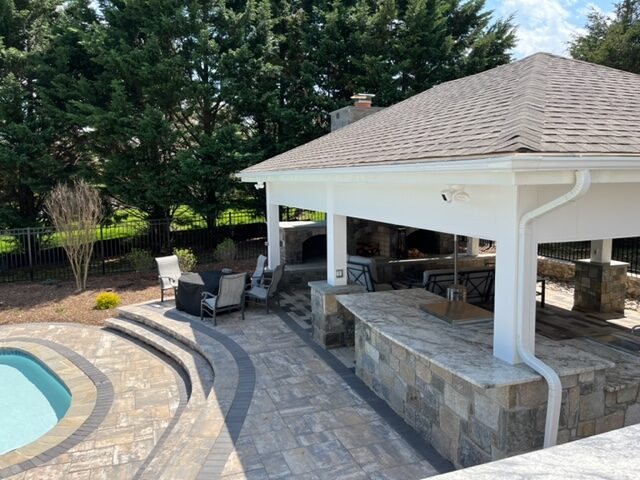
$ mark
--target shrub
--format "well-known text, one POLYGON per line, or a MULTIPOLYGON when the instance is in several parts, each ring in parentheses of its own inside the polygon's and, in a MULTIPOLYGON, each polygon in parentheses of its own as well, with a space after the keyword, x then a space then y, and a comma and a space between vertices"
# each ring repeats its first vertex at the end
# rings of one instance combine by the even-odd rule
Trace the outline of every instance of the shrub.
POLYGON ((190 272, 194 269, 197 264, 197 258, 191 249, 187 248, 175 248, 172 253, 177 256, 179 263, 181 271, 186 272, 190 272))
POLYGON ((135 272, 142 273, 150 271, 153 267, 153 258, 150 252, 146 250, 138 249, 133 249, 126 255, 126 259, 129 263, 135 272))
POLYGON ((218 244, 215 250, 215 256, 218 261, 227 262, 233 261, 236 257, 237 249, 235 244, 233 240, 229 238, 225 238, 220 244, 218 244))
POLYGON ((102 292, 97 295, 95 305, 96 310, 103 310, 115 308, 119 305, 121 300, 119 295, 113 292, 102 292))

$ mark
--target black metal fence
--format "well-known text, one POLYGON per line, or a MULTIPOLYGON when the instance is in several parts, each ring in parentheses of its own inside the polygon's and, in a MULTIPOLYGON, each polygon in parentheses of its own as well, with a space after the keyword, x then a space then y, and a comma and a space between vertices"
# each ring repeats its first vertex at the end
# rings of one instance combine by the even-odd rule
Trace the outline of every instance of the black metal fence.
MULTIPOLYGON (((236 260, 249 260, 266 253, 266 225, 264 217, 253 213, 232 211, 223 213, 212 227, 198 217, 151 220, 136 220, 101 226, 96 230, 96 240, 90 266, 90 275, 102 275, 132 271, 133 267, 128 255, 135 249, 146 251, 152 257, 169 254, 176 248, 189 248, 196 254, 199 263, 209 263, 215 261, 216 246, 229 237, 236 245, 236 260)), ((67 257, 60 240, 60 234, 50 227, 38 227, 0 231, 0 283, 27 280, 37 281, 72 278, 67 257)), ((281 220, 324 220, 324 213, 285 208, 281 210, 281 220)))
MULTIPOLYGON (((539 255, 555 259, 571 261, 590 258, 590 241, 582 241, 580 242, 552 243, 540 244, 538 251, 539 255)), ((640 273, 640 237, 632 237, 628 238, 613 239, 612 258, 614 260, 630 263, 628 271, 632 273, 640 273)))

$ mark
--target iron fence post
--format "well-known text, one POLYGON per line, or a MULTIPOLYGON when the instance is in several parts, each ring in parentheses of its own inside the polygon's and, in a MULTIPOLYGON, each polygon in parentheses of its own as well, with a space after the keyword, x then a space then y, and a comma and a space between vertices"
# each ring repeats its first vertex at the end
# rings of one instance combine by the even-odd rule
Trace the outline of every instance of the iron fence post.
POLYGON ((30 227, 27 227, 26 231, 27 235, 27 250, 30 276, 30 280, 33 281, 34 277, 33 264, 32 250, 31 241, 31 231, 30 227))
POLYGON ((105 275, 106 273, 106 269, 105 254, 104 247, 103 230, 103 226, 101 223, 100 228, 100 240, 101 260, 102 274, 105 275))

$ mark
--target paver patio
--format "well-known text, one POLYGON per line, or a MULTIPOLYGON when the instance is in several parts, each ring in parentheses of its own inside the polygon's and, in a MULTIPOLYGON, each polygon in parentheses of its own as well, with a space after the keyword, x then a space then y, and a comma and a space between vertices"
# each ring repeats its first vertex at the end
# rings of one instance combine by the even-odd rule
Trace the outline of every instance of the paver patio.
MULTIPOLYGON (((303 479, 420 479, 449 470, 451 466, 422 440, 354 376, 349 348, 325 351, 310 341, 308 292, 283 293, 282 308, 268 315, 263 308, 251 307, 244 321, 235 313, 220 316, 218 328, 174 311, 172 302, 127 307, 122 311, 148 316, 150 325, 137 324, 142 334, 174 332, 158 341, 162 350, 177 358, 177 362, 130 337, 113 331, 77 325, 28 324, 0 327, 0 347, 3 340, 20 338, 56 344, 80 354, 102 372, 113 385, 113 399, 100 425, 80 442, 48 462, 12 477, 16 479, 47 478, 203 478, 216 464, 220 466, 216 476, 225 480, 290 478, 303 479), (204 351, 189 350, 189 338, 204 351), (247 370, 256 374, 247 381, 241 377, 247 370), (214 373, 204 355, 213 358, 214 373), (158 331, 150 328, 155 321, 158 331)), ((547 297, 551 304, 567 306, 567 292, 554 291, 547 297)), ((133 329, 135 321, 122 319, 133 329)))
MULTIPOLYGON (((230 366, 231 356, 219 345, 220 352, 210 351, 218 360, 213 393, 207 391, 206 361, 195 351, 189 370, 198 372, 187 386, 191 395, 186 406, 183 398, 185 385, 175 371, 176 363, 168 364, 135 341, 105 330, 71 325, 26 325, 2 327, 0 338, 23 337, 46 339, 68 347, 95 364, 114 384, 113 403, 102 424, 80 444, 43 465, 28 470, 11 478, 24 479, 57 476, 61 478, 175 478, 181 472, 190 477, 189 461, 203 466, 199 473, 209 472, 225 438, 233 438, 218 475, 226 480, 291 478, 302 479, 418 479, 449 470, 451 466, 426 444, 372 393, 362 387, 352 371, 330 354, 316 348, 305 335, 307 308, 305 294, 293 295, 283 298, 283 311, 267 315, 263 308, 250 308, 243 322, 236 313, 220 316, 216 335, 235 343, 247 356, 255 371, 255 384, 250 392, 237 378, 243 369, 230 366), (185 453, 193 444, 182 446, 179 439, 189 428, 202 430, 201 447, 185 453), (236 435, 232 434, 233 403, 247 402, 247 407, 236 435), (210 414, 212 405, 193 401, 199 391, 220 404, 215 407, 228 415, 210 414), (163 456, 170 459, 171 468, 158 459, 163 456), (236 388, 233 402, 225 393, 236 388), (197 414, 197 407, 208 414, 197 414)), ((171 303, 166 302, 161 309, 158 303, 146 309, 177 330, 194 330, 185 319, 177 319, 171 303)), ((169 352, 178 342, 163 346, 169 352)), ((206 325, 200 334, 212 327, 206 325)))

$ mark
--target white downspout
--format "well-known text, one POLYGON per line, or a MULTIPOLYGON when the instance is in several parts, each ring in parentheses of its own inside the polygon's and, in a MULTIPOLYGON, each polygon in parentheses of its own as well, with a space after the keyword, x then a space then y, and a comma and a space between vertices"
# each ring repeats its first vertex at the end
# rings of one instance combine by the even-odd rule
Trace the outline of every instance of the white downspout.
MULTIPOLYGON (((575 171, 576 180, 573 188, 565 194, 539 207, 524 214, 521 218, 519 224, 518 269, 518 291, 516 337, 516 345, 517 351, 524 363, 532 368, 545 378, 548 385, 548 401, 545 426, 544 448, 554 446, 557 441, 562 394, 562 386, 558 374, 548 365, 535 356, 535 340, 527 344, 525 326, 535 325, 535 309, 525 309, 525 295, 531 295, 530 291, 525 292, 526 278, 535 276, 535 272, 531 272, 531 262, 527 262, 527 251, 531 250, 532 245, 531 222, 535 219, 572 201, 584 195, 589 189, 591 185, 591 175, 589 170, 575 171)), ((533 326, 533 334, 535 339, 535 326, 533 326)))

